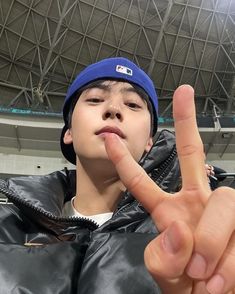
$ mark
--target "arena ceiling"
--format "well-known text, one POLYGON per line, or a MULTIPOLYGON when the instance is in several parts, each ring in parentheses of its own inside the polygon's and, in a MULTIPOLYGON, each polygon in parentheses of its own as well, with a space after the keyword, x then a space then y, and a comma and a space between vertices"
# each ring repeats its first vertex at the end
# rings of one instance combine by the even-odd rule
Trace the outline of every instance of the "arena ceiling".
MULTIPOLYGON (((172 93, 180 84, 189 83, 195 88, 197 112, 199 124, 212 130, 204 136, 204 142, 209 150, 219 144, 224 146, 214 152, 234 152, 235 144, 235 17, 235 0, 99 0, 0 0, 0 115, 28 115, 40 117, 43 121, 49 118, 61 118, 61 109, 68 86, 79 72, 87 65, 106 57, 119 56, 127 57, 135 62, 149 74, 153 80, 159 97, 159 113, 162 125, 172 125, 172 93), (223 127, 228 128, 225 133, 223 127)), ((16 142, 21 143, 20 126, 13 137, 16 142)), ((7 138, 5 126, 0 133, 1 138, 7 138)), ((45 139, 42 134, 41 141, 45 139)))

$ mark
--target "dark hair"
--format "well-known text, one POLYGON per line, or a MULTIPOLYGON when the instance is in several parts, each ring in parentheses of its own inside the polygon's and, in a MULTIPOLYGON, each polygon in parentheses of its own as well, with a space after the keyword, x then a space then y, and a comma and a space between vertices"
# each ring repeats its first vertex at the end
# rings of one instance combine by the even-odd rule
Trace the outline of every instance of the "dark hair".
MULTIPOLYGON (((112 79, 108 78, 110 79, 100 79, 92 82, 79 89, 80 90, 76 93, 72 99, 70 106, 69 104, 69 109, 67 119, 67 124, 68 128, 71 128, 72 116, 74 109, 79 98, 83 91, 84 91, 88 89, 93 88, 101 84, 106 81, 115 81, 119 82, 122 81, 123 83, 123 80, 112 79)), ((139 86, 133 83, 130 83, 140 97, 147 102, 147 106, 149 111, 151 115, 151 135, 153 131, 153 107, 150 101, 150 99, 147 93, 139 86)))

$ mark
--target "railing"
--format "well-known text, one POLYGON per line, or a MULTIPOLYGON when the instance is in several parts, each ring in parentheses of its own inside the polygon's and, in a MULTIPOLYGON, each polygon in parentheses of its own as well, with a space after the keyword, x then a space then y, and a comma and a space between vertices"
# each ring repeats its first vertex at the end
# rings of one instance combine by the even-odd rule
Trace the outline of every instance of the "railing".
POLYGON ((225 186, 223 185, 228 186, 234 188, 235 188, 235 173, 222 173, 215 176, 219 179, 223 178, 222 179, 225 177, 225 179, 220 182, 219 185, 220 186, 225 186))

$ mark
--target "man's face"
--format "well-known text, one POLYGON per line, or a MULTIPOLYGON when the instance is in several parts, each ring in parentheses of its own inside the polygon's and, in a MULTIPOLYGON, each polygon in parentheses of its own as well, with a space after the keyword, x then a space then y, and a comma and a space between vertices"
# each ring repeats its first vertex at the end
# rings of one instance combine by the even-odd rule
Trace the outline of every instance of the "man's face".
POLYGON ((130 84, 125 82, 110 81, 106 81, 101 84, 92 88, 83 91, 77 102, 72 115, 71 129, 66 131, 64 138, 65 144, 73 143, 74 149, 79 158, 100 159, 107 159, 108 157, 105 149, 104 140, 106 133, 113 132, 118 134, 120 138, 126 145, 136 161, 140 159, 144 151, 149 151, 152 145, 151 128, 151 117, 146 102, 141 98, 130 84))

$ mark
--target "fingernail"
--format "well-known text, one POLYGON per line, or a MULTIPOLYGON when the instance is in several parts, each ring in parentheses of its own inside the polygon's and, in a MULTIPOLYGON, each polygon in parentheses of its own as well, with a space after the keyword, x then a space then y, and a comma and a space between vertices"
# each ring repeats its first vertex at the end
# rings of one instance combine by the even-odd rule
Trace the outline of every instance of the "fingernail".
POLYGON ((181 245, 179 241, 179 238, 178 233, 174 225, 173 225, 165 231, 163 237, 163 246, 166 251, 173 254, 177 253, 180 249, 181 245))
POLYGON ((194 253, 192 257, 188 267, 187 269, 187 273, 190 277, 198 279, 199 278, 203 278, 206 272, 207 267, 206 262, 203 256, 197 253, 194 253))
POLYGON ((209 281, 206 286, 207 291, 211 294, 219 294, 223 293, 223 290, 225 282, 223 277, 221 275, 217 274, 218 275, 214 275, 209 281))

